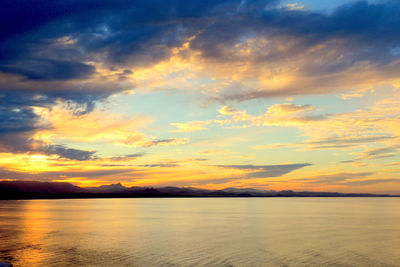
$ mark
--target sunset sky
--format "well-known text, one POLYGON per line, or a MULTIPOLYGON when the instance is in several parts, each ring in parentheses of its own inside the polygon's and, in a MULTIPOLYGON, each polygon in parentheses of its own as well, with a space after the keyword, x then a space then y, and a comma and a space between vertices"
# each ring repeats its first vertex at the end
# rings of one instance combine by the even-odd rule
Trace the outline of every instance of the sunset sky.
POLYGON ((87 0, 3 0, 0 12, 0 170, 0 180, 66 181, 81 186, 93 186, 120 182, 126 186, 187 186, 218 189, 230 187, 275 190, 400 193, 400 1, 344 1, 308 0, 300 1, 190 0, 115 0, 111 1, 87 0))

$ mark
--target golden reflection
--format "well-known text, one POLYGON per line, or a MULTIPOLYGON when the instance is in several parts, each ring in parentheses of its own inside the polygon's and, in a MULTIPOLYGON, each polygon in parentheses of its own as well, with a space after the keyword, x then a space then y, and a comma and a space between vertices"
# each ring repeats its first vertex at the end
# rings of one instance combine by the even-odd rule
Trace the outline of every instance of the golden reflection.
POLYGON ((38 201, 26 201, 26 202, 22 216, 22 225, 24 232, 20 236, 22 244, 28 244, 24 248, 17 251, 17 255, 14 257, 21 263, 20 266, 43 266, 42 263, 44 256, 48 253, 47 248, 43 241, 48 233, 52 231, 52 226, 49 220, 49 206, 46 201, 36 200, 38 201))

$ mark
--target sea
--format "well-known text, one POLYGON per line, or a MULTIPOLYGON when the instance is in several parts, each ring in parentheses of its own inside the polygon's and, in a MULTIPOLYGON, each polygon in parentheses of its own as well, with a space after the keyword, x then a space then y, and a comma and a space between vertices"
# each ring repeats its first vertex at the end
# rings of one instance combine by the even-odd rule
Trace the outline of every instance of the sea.
POLYGON ((0 260, 17 266, 207 266, 400 266, 400 198, 363 198, 339 197, 335 198, 160 198, 17 200, 0 201, 0 260))

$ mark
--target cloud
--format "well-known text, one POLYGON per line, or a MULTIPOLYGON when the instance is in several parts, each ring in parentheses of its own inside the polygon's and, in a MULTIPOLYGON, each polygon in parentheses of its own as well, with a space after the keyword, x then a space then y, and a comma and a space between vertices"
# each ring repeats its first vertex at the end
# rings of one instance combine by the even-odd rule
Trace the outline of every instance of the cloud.
POLYGON ((176 167, 180 166, 178 164, 170 163, 160 163, 156 164, 150 164, 140 165, 141 167, 150 168, 159 168, 157 167, 166 168, 176 167))
POLYGON ((174 126, 178 129, 171 131, 174 132, 192 132, 205 130, 209 129, 204 126, 211 123, 212 122, 206 121, 191 121, 193 122, 183 123, 171 123, 170 125, 174 126))
POLYGON ((268 108, 267 113, 270 113, 276 115, 274 116, 298 113, 306 111, 311 111, 315 109, 315 107, 311 105, 298 105, 291 103, 284 103, 282 104, 276 104, 268 108))
POLYGON ((206 125, 228 125, 232 123, 230 120, 224 120, 214 119, 216 120, 200 121, 192 121, 184 123, 171 123, 170 125, 174 126, 178 129, 170 131, 172 132, 192 132, 208 130, 209 128, 206 127, 206 125))
POLYGON ((335 136, 313 141, 307 142, 307 144, 315 145, 338 144, 350 145, 364 143, 368 142, 372 142, 384 140, 389 140, 395 137, 386 135, 381 135, 379 136, 370 136, 350 137, 339 137, 335 136))
POLYGON ((114 65, 148 65, 169 57, 172 48, 180 46, 186 36, 190 36, 202 26, 214 12, 225 12, 236 8, 241 4, 243 9, 248 4, 242 4, 238 1, 194 1, 189 4, 172 1, 138 1, 127 3, 123 1, 104 1, 100 2, 91 0, 69 1, 64 3, 40 2, 17 4, 7 0, 3 5, 8 11, 1 13, 1 23, 5 26, 0 33, 3 44, 0 48, 4 55, 0 60, 1 69, 24 76, 29 79, 65 79, 76 78, 90 71, 93 66, 85 62, 96 61, 99 57, 102 62, 114 65), (21 64, 23 58, 26 65, 21 64), (61 73, 62 68, 67 72, 61 73), (59 58, 68 59, 63 61, 59 58))
POLYGON ((42 130, 47 130, 51 128, 50 124, 44 123, 40 121, 40 117, 36 114, 32 108, 24 107, 12 101, 6 102, 8 101, 2 100, 7 103, 0 108, 0 152, 4 152, 23 153, 27 152, 32 153, 42 153, 48 155, 57 155, 63 158, 81 161, 92 159, 96 151, 88 151, 77 149, 67 147, 63 145, 58 145, 50 144, 41 140, 35 140, 33 137, 35 131, 42 130))
POLYGON ((223 155, 227 154, 231 154, 233 153, 232 151, 222 150, 206 150, 198 152, 198 154, 207 155, 216 155, 223 154, 223 155))
POLYGON ((316 185, 321 184, 334 185, 347 183, 349 181, 356 179, 364 178, 373 174, 375 173, 371 172, 361 172, 357 173, 349 172, 340 172, 338 173, 329 174, 323 175, 318 175, 313 177, 307 178, 297 179, 295 180, 300 181, 303 183, 316 185))
POLYGON ((393 1, 377 4, 368 4, 365 0, 340 7, 331 14, 325 14, 304 10, 297 10, 269 8, 257 13, 232 15, 227 19, 221 18, 203 31, 191 43, 191 48, 201 51, 202 56, 211 63, 206 66, 213 70, 222 69, 214 76, 234 79, 233 87, 235 83, 242 87, 235 91, 228 87, 220 92, 219 100, 236 100, 241 101, 257 98, 287 96, 303 94, 324 94, 359 87, 364 88, 384 81, 389 82, 397 77, 393 70, 399 68, 398 56, 392 52, 398 45, 399 38, 390 38, 400 21, 398 14, 393 11, 399 4, 393 1), (215 64, 219 67, 212 68, 211 64, 215 64), (374 18, 367 21, 367 17, 374 18), (233 68, 236 74, 231 73, 233 68))
POLYGON ((360 153, 361 155, 356 159, 376 159, 388 157, 392 157, 398 154, 399 148, 400 150, 400 145, 394 144, 396 145, 391 145, 383 147, 371 149, 364 151, 360 153))
POLYGON ((145 141, 141 146, 150 147, 159 145, 164 146, 178 145, 185 144, 189 141, 187 138, 169 138, 167 139, 162 139, 145 141))
POLYGON ((350 181, 349 181, 345 183, 346 185, 361 186, 365 186, 378 184, 383 183, 400 183, 400 179, 366 179, 368 180, 350 181))
POLYGON ((117 144, 121 144, 129 146, 153 147, 156 146, 171 146, 187 144, 190 140, 187 138, 179 138, 157 139, 151 139, 147 138, 144 134, 138 132, 125 135, 122 139, 116 142, 117 144))
MULTIPOLYGON (((238 81, 245 85, 246 91, 235 95, 230 92, 222 92, 222 97, 241 99, 307 93, 323 93, 327 86, 334 90, 339 79, 345 80, 346 86, 362 84, 360 77, 355 77, 357 73, 374 72, 373 76, 376 82, 396 77, 393 68, 398 56, 394 52, 399 38, 387 37, 394 36, 400 19, 395 11, 399 4, 393 1, 377 4, 371 4, 362 1, 342 6, 329 15, 305 10, 293 3, 281 9, 279 1, 193 1, 189 4, 170 1, 137 1, 129 3, 121 1, 104 1, 100 3, 90 0, 78 2, 73 1, 63 4, 53 3, 29 4, 25 7, 6 1, 7 11, 2 13, 2 25, 8 25, 1 32, 2 38, 0 68, 5 72, 33 80, 77 80, 93 83, 89 78, 94 76, 100 65, 110 68, 145 67, 169 60, 174 51, 188 43, 187 49, 180 54, 182 60, 191 61, 188 55, 199 54, 195 62, 204 65, 204 71, 213 63, 219 67, 240 62, 245 70, 230 67, 240 74, 238 81), (257 80, 257 88, 247 86, 250 80, 257 80), (378 72, 377 65, 381 66, 385 73, 378 72)), ((107 96, 111 92, 100 90, 107 96)), ((214 74, 211 68, 209 75, 214 74)))
POLYGON ((242 112, 238 109, 236 109, 230 106, 222 106, 224 107, 220 108, 219 113, 221 113, 223 115, 234 115, 236 113, 242 112))
POLYGON ((292 164, 270 165, 218 165, 218 167, 232 169, 237 169, 249 171, 246 175, 247 178, 262 178, 277 177, 281 176, 298 169, 313 165, 310 163, 303 163, 299 164, 292 164))
MULTIPOLYGON (((342 6, 330 14, 319 13, 302 9, 295 2, 282 9, 279 1, 241 1, 237 0, 180 2, 174 1, 96 1, 90 0, 57 2, 36 0, 25 3, 5 0, 0 11, 0 22, 3 26, 0 32, 0 102, 5 104, 0 112, 1 118, 7 118, 0 129, 16 136, 13 142, 2 146, 14 151, 29 151, 30 141, 44 126, 40 124, 43 115, 34 112, 34 107, 51 108, 62 102, 67 103, 77 116, 92 112, 98 102, 104 101, 111 95, 131 90, 148 82, 155 81, 152 68, 160 64, 174 66, 174 62, 184 68, 183 76, 195 80, 200 77, 207 77, 214 82, 212 90, 200 90, 199 94, 211 94, 221 101, 241 101, 258 98, 310 94, 324 94, 339 91, 348 91, 358 87, 365 88, 378 84, 397 82, 400 68, 400 55, 397 51, 400 38, 397 34, 400 22, 397 11, 400 6, 396 0, 375 4, 361 1, 342 6), (151 74, 148 81, 141 80, 140 74, 147 70, 151 74)), ((309 107, 294 107, 287 104, 270 112, 282 112, 287 116, 291 116, 291 123, 301 123, 314 120, 324 120, 325 116, 296 116, 297 112, 310 112, 309 107)), ((175 123, 178 132, 204 130, 206 124, 198 122, 189 124, 175 123)), ((183 142, 176 139, 157 139, 148 142, 148 146, 183 142)), ((220 113, 233 113, 238 120, 244 120, 246 115, 227 108, 220 113)), ((3 140, 11 140, 5 132, 3 140)))
POLYGON ((78 62, 71 62, 60 60, 47 60, 43 59, 39 61, 33 61, 18 62, 13 65, 4 64, 4 65, 0 67, 0 71, 7 73, 11 73, 24 76, 28 79, 35 80, 48 80, 46 81, 57 80, 82 79, 87 77, 94 73, 94 67, 90 65, 78 62))
POLYGON ((389 141, 397 138, 395 136, 387 135, 365 135, 363 136, 332 136, 325 138, 309 141, 304 143, 304 148, 302 148, 306 150, 310 149, 312 150, 319 149, 330 149, 345 148, 362 145, 362 144, 378 142, 389 141))
POLYGON ((316 108, 311 105, 298 105, 290 103, 284 103, 282 104, 275 104, 269 107, 265 113, 257 116, 250 115, 245 111, 243 111, 229 107, 224 106, 224 107, 220 109, 220 113, 224 115, 231 115, 234 122, 243 122, 247 123, 251 125, 279 125, 286 126, 306 124, 310 122, 326 120, 329 115, 312 115, 311 112, 316 108))
POLYGON ((88 113, 77 115, 75 114, 74 110, 70 110, 68 106, 62 103, 59 103, 50 109, 37 107, 34 109, 37 116, 39 116, 51 126, 47 129, 37 130, 36 136, 44 138, 46 137, 50 138, 54 136, 77 142, 111 141, 123 139, 125 136, 142 128, 149 124, 152 120, 152 118, 143 116, 126 116, 125 114, 101 110, 96 110, 88 113))
POLYGON ((58 155, 64 158, 72 160, 84 161, 93 159, 93 157, 96 152, 94 151, 87 151, 78 149, 68 148, 64 146, 60 145, 50 145, 45 148, 45 154, 52 155, 58 155))
POLYGON ((135 154, 130 154, 122 156, 117 156, 109 158, 110 160, 115 161, 124 161, 136 159, 142 157, 146 155, 143 153, 137 153, 135 154))
MULTIPOLYGON (((87 112, 81 112, 79 107, 71 106, 67 103, 58 103, 52 107, 48 107, 45 99, 38 98, 18 99, 17 95, 7 95, 2 99, 0 95, 0 101, 5 103, 0 109, 0 152, 25 153, 40 153, 46 155, 57 155, 63 158, 73 160, 88 160, 93 159, 96 152, 77 149, 55 144, 55 140, 60 140, 77 142, 114 141, 124 140, 132 132, 148 123, 151 119, 144 117, 134 116, 129 118, 124 115, 101 111, 87 112), (34 107, 25 107, 19 102, 32 100, 34 107)), ((154 146, 158 144, 174 143, 179 143, 179 140, 147 140, 145 146, 154 146)))
POLYGON ((300 144, 293 144, 287 143, 289 144, 281 143, 275 143, 277 144, 262 145, 258 145, 253 147, 254 149, 259 150, 277 149, 281 148, 294 147, 298 147, 302 145, 300 144))
POLYGON ((290 3, 286 5, 286 9, 287 8, 290 10, 300 10, 304 9, 304 5, 302 5, 298 3, 290 3))
POLYGON ((163 146, 182 145, 189 142, 189 138, 173 138, 159 139, 147 136, 137 130, 145 127, 154 120, 150 117, 140 116, 127 116, 121 113, 101 111, 97 110, 77 116, 63 104, 59 103, 58 105, 51 108, 35 108, 35 113, 39 117, 48 122, 51 126, 46 129, 37 129, 35 136, 37 139, 48 140, 55 138, 78 142, 108 142, 121 145, 146 147, 163 146))
POLYGON ((269 107, 264 114, 254 116, 254 115, 249 114, 244 110, 237 109, 230 106, 224 106, 217 111, 224 116, 231 116, 231 119, 220 120, 196 121, 184 123, 172 123, 170 124, 179 128, 172 132, 192 132, 208 129, 203 125, 222 125, 234 127, 242 127, 275 125, 282 126, 294 126, 312 123, 315 121, 324 121, 330 116, 326 115, 317 115, 311 114, 315 109, 315 107, 311 105, 298 105, 290 103, 285 103, 281 104, 276 104, 269 107))
POLYGON ((255 147, 257 149, 298 148, 304 150, 331 149, 346 149, 379 143, 389 148, 378 148, 375 152, 376 147, 364 153, 363 157, 372 159, 374 154, 395 153, 397 150, 396 142, 400 136, 398 131, 399 125, 400 107, 400 103, 397 99, 398 93, 395 89, 392 93, 394 97, 388 98, 373 94, 379 98, 370 105, 364 108, 349 112, 326 114, 317 114, 317 109, 309 105, 297 105, 291 106, 284 104, 277 104, 269 107, 264 114, 253 115, 249 114, 244 110, 235 110, 228 113, 226 116, 231 116, 232 127, 240 126, 244 127, 277 125, 275 126, 294 127, 298 128, 306 139, 304 142, 300 143, 275 144, 255 147), (283 107, 290 107, 289 111, 283 107))

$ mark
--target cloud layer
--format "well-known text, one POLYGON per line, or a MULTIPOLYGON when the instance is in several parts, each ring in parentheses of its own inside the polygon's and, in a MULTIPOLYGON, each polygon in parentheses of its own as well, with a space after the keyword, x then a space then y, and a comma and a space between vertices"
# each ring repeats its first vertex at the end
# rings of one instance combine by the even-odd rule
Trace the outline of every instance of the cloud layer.
MULTIPOLYGON (((101 172, 98 168, 130 169, 133 160, 140 171, 117 179, 139 179, 146 175, 150 184, 157 175, 186 184, 185 176, 206 185, 206 179, 241 184, 241 179, 249 182, 288 175, 295 171, 307 170, 311 163, 265 165, 258 157, 266 149, 287 149, 295 152, 337 150, 348 153, 336 162, 364 164, 398 156, 400 104, 397 99, 400 82, 400 24, 399 1, 383 1, 376 3, 355 0, 326 13, 308 9, 300 3, 286 5, 280 0, 195 0, 191 1, 159 0, 112 1, 76 0, 57 1, 37 0, 3 0, 0 9, 0 159, 2 166, 32 174, 16 163, 20 159, 33 160, 43 157, 43 162, 29 165, 32 172, 46 169, 61 178, 61 166, 90 168, 80 174, 101 172), (397 93, 368 102, 361 107, 344 110, 332 109, 330 103, 295 102, 292 98, 340 94, 343 99, 359 98, 378 91, 384 86, 397 93), (254 132, 238 137, 233 135, 234 129, 248 129, 254 126, 287 128, 298 130, 298 142, 257 142, 254 132), (215 151, 203 154, 217 162, 210 163, 214 178, 209 175, 199 161, 184 161, 200 151, 215 151), (173 92, 178 100, 167 105, 170 98, 160 99, 155 96, 143 105, 141 95, 173 92), (185 95, 194 100, 193 105, 201 104, 202 111, 183 105, 185 95), (218 140, 219 133, 210 133, 215 128, 232 132, 218 140), (250 150, 258 152, 253 161, 247 157, 250 150), (112 100, 118 97, 132 102, 118 103, 112 100), (171 170, 179 167, 175 178, 171 170), (175 146, 168 154, 165 148, 175 146), (229 173, 221 176, 221 169, 229 173), (139 100, 133 102, 136 93, 139 100)), ((353 185, 371 185, 379 178, 371 177, 364 181, 358 178, 353 185)), ((286 161, 286 154, 280 162, 314 162, 314 159, 286 161)), ((333 173, 351 174, 355 171, 333 169, 333 173)), ((84 179, 73 175, 65 168, 68 179, 84 179)), ((336 176, 326 179, 321 176, 321 181, 335 182, 336 176)), ((395 170, 391 174, 385 181, 395 181, 395 170)), ((369 170, 357 173, 375 173, 369 170)), ((126 175, 123 171, 115 174, 126 175)))

